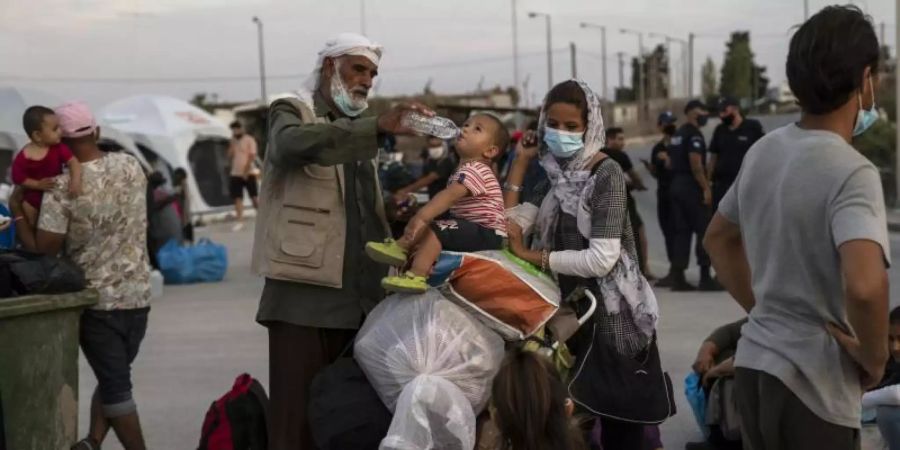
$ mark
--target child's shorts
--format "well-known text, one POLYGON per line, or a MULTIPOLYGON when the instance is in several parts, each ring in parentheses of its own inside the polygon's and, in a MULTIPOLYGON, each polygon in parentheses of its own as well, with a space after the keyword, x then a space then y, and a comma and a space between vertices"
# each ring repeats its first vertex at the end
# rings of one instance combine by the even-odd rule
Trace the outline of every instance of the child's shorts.
POLYGON ((446 219, 432 221, 431 228, 439 240, 443 250, 462 252, 470 252, 502 249, 504 235, 497 231, 466 220, 450 216, 446 219))

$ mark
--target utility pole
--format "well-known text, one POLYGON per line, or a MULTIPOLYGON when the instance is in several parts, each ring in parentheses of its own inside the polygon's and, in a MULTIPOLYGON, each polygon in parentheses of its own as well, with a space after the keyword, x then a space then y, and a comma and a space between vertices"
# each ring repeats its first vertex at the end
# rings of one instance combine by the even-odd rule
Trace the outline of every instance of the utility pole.
MULTIPOLYGON (((512 30, 513 52, 514 87, 519 92, 521 88, 519 82, 519 67, 518 50, 517 27, 517 10, 516 6, 517 0, 511 0, 512 10, 512 30)), ((520 98, 524 98, 522 94, 520 91, 520 98)))
POLYGON ((606 27, 601 27, 601 45, 602 67, 602 79, 603 85, 602 90, 603 96, 605 100, 609 100, 607 88, 608 88, 607 75, 607 52, 606 31, 606 27))
POLYGON ((694 81, 693 83, 694 75, 694 46, 695 34, 690 32, 688 43, 688 98, 693 98, 694 92, 694 81))
POLYGON ((547 58, 548 80, 548 91, 553 88, 552 46, 551 15, 544 13, 530 12, 528 17, 533 18, 543 16, 546 20, 546 29, 547 35, 546 39, 547 45, 547 58))
POLYGON ((252 20, 257 26, 258 32, 258 47, 259 57, 260 73, 261 95, 261 100, 264 106, 268 104, 267 98, 266 85, 265 63, 263 33, 263 24, 260 18, 255 15, 252 20))
POLYGON ((366 31, 365 8, 365 0, 360 0, 360 10, 361 34, 365 36, 366 35, 366 31))
POLYGON ((570 50, 571 72, 573 79, 577 78, 577 72, 576 49, 576 45, 574 42, 570 42, 570 50))
POLYGON ((619 31, 623 34, 630 34, 638 36, 638 71, 639 69, 638 84, 639 111, 638 118, 645 118, 646 98, 646 77, 644 48, 643 41, 644 33, 639 31, 627 29, 622 29, 619 31))
POLYGON ((804 0, 804 21, 808 20, 809 19, 809 15, 808 0, 804 0))
MULTIPOLYGON (((894 50, 895 69, 894 82, 896 91, 895 95, 895 99, 900 99, 900 6, 895 6, 895 12, 896 16, 895 23, 895 45, 894 50)), ((895 148, 895 159, 896 163, 895 172, 895 185, 898 191, 895 199, 900 199, 900 149, 895 148)), ((900 101, 895 101, 896 106, 895 121, 895 128, 897 135, 896 143, 900 146, 900 101)))
POLYGON ((617 52, 619 70, 618 71, 618 88, 620 89, 624 88, 624 52, 617 52))
POLYGON ((607 53, 606 30, 605 26, 583 22, 580 25, 581 28, 593 28, 601 30, 601 41, 602 85, 602 95, 604 99, 609 99, 608 92, 607 63, 607 53))
POLYGON ((887 44, 885 38, 885 23, 883 20, 880 24, 880 38, 879 43, 880 41, 881 46, 887 46, 887 44))

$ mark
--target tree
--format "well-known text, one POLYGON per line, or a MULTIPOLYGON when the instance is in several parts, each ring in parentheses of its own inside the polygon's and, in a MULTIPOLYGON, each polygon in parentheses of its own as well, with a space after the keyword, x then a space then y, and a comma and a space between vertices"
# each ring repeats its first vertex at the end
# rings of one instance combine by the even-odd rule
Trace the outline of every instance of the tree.
POLYGON ((717 95, 718 87, 717 76, 715 64, 711 57, 708 57, 701 69, 701 76, 702 83, 701 90, 703 98, 708 101, 715 97, 717 95))
POLYGON ((764 97, 768 86, 769 79, 765 76, 766 68, 755 63, 750 40, 750 33, 746 31, 733 32, 730 40, 726 45, 726 51, 721 72, 721 83, 719 92, 723 95, 730 96, 740 99, 747 99, 752 100, 764 97))
POLYGON ((755 92, 754 99, 761 99, 766 98, 768 90, 769 83, 769 79, 766 75, 767 68, 763 66, 759 66, 754 64, 755 82, 755 92))
MULTIPOLYGON (((662 98, 668 98, 669 81, 669 73, 668 54, 664 45, 659 45, 650 53, 643 56, 644 86, 647 99, 662 98)), ((639 76, 640 74, 640 64, 638 58, 632 58, 632 86, 636 96, 640 93, 637 88, 640 84, 639 76)))

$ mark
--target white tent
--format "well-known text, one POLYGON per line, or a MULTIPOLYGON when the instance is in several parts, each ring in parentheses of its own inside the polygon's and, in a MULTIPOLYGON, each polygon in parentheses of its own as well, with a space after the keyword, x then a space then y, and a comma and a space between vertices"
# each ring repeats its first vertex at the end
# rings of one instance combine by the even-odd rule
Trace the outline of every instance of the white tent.
MULTIPOLYGON (((46 92, 35 89, 7 86, 0 88, 0 183, 7 181, 9 170, 14 154, 28 143, 29 139, 23 130, 22 117, 25 110, 30 106, 39 105, 52 108, 64 103, 63 99, 46 92)), ((137 158, 145 168, 149 167, 133 141, 127 135, 111 130, 104 130, 101 126, 101 144, 113 149, 124 150, 137 158)))
POLYGON ((101 110, 100 119, 104 126, 123 132, 132 138, 140 151, 155 170, 160 170, 169 180, 175 168, 187 169, 193 214, 203 214, 221 212, 234 206, 228 191, 229 184, 227 150, 231 133, 225 125, 206 112, 182 100, 163 96, 144 95, 131 97, 114 102, 101 110))

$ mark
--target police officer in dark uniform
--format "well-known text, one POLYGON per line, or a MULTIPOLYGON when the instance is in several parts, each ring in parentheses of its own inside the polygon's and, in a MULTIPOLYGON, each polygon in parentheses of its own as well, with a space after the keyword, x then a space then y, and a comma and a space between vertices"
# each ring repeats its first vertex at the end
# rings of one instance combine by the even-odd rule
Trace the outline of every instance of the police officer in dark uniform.
POLYGON ((740 110, 738 102, 730 97, 721 97, 718 102, 717 108, 721 122, 715 130, 709 146, 710 159, 708 166, 708 179, 712 181, 713 205, 713 211, 717 210, 719 203, 733 183, 739 171, 745 155, 752 145, 765 134, 761 123, 753 119, 744 118, 740 110))
POLYGON ((703 103, 698 100, 690 100, 684 110, 686 123, 680 127, 672 139, 670 147, 670 167, 672 174, 670 194, 675 232, 672 263, 672 282, 671 286, 674 291, 687 291, 697 289, 686 281, 684 273, 689 263, 692 238, 696 235, 696 255, 701 275, 699 289, 709 291, 722 290, 721 286, 710 276, 710 260, 702 245, 703 238, 712 213, 712 194, 706 171, 706 159, 707 147, 701 128, 707 123, 708 113, 703 103))
POLYGON ((672 203, 670 199, 670 190, 672 175, 669 167, 669 148, 671 141, 677 130, 675 116, 667 110, 658 116, 657 127, 664 137, 656 143, 651 152, 650 160, 642 160, 645 167, 657 181, 657 210, 658 220, 664 239, 666 250, 666 256, 670 263, 669 273, 655 284, 659 287, 671 287, 673 282, 673 271, 671 266, 673 259, 673 248, 675 232, 672 217, 672 203))

